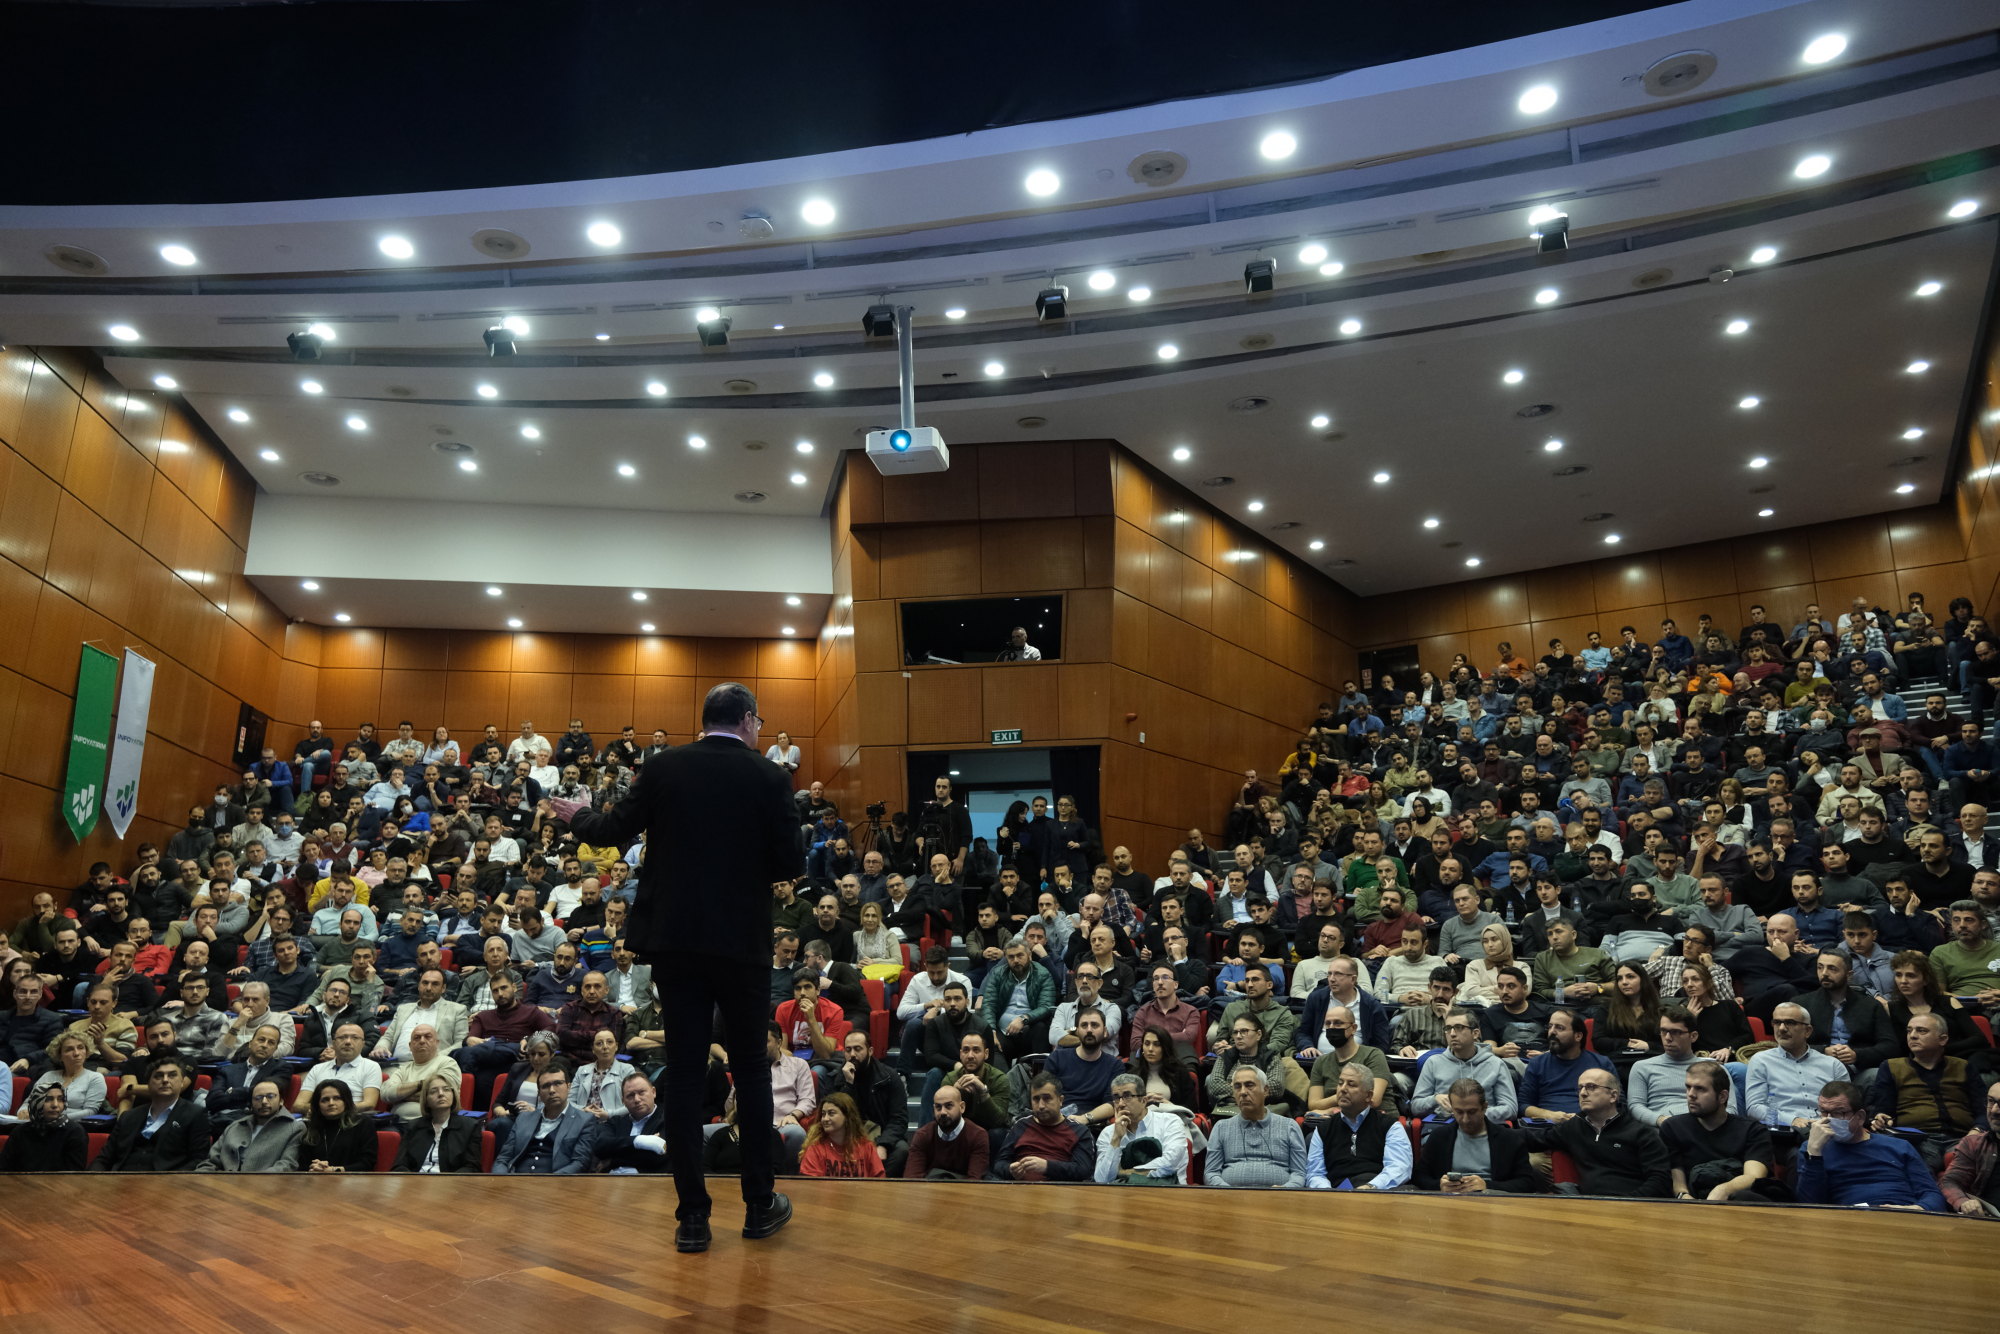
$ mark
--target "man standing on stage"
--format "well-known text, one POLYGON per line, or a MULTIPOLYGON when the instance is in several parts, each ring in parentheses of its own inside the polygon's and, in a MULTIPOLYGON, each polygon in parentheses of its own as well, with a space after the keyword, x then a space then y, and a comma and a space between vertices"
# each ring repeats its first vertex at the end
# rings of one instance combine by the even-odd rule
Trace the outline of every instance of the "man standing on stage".
MULTIPOLYGON (((676 1247, 684 1253, 708 1249, 710 1198, 703 1180, 701 1110, 712 1017, 719 1008, 741 1125, 771 1124, 770 1066, 765 1058, 773 882, 799 879, 804 871, 789 775, 763 759, 757 744, 762 723, 751 691, 734 682, 714 686, 704 699, 700 740, 649 757, 632 792, 608 812, 578 811, 570 824, 575 835, 595 845, 627 845, 643 830, 650 851, 626 929, 630 950, 654 968, 667 1042, 663 1085, 668 1153, 678 1192, 676 1247)), ((767 1238, 789 1221, 793 1209, 786 1195, 775 1192, 770 1139, 760 1135, 743 1136, 742 1192, 746 1203, 745 1238, 767 1238)))

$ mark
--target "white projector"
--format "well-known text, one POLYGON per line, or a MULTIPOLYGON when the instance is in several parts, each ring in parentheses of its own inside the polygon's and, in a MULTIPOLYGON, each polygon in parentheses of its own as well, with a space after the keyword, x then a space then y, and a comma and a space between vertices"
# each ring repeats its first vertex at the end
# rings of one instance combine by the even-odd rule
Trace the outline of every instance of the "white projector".
POLYGON ((866 452, 881 474, 890 475, 943 472, 949 468, 948 448, 937 428, 915 427, 871 431, 865 439, 866 452))

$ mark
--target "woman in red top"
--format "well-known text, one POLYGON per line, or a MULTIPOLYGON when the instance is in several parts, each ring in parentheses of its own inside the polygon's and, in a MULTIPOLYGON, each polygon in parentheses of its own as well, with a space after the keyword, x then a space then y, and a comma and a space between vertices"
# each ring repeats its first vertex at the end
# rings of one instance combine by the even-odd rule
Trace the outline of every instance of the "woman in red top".
POLYGON ((834 1092, 821 1103, 818 1118, 808 1132, 799 1167, 802 1176, 827 1178, 884 1178, 885 1171, 876 1147, 869 1139, 859 1110, 851 1095, 834 1092))

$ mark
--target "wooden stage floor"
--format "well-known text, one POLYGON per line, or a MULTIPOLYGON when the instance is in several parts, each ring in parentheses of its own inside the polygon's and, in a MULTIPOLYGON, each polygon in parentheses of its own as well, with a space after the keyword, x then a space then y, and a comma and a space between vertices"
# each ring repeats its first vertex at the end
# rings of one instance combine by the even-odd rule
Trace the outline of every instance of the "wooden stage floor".
POLYGON ((672 1251, 672 1184, 660 1178, 217 1177, 205 1176, 12 1176, 0 1180, 0 1328, 12 1334, 102 1334, 106 1329, 272 1331, 619 1330, 1012 1331, 1219 1331, 1243 1320, 1431 1327, 1728 1331, 1991 1331, 2000 1299, 1999 1224, 1893 1213, 1637 1202, 885 1182, 786 1181, 798 1215, 773 1241, 741 1240, 739 1207, 721 1208, 713 1250, 695 1257, 672 1251))

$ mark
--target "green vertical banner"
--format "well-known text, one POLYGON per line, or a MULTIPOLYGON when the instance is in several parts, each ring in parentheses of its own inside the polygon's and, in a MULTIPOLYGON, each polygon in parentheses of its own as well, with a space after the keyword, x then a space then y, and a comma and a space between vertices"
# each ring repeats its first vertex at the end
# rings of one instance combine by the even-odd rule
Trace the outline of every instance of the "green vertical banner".
POLYGON ((72 731, 62 799, 62 815, 79 843, 94 829, 100 810, 110 742, 114 694, 118 673, 118 659, 86 643, 82 647, 78 673, 72 731))

